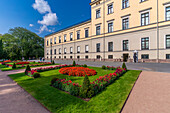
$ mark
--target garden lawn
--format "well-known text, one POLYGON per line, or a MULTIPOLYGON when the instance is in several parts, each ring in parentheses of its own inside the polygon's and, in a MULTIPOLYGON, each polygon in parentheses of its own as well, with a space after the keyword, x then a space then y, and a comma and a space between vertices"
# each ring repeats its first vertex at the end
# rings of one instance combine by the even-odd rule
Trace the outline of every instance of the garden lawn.
MULTIPOLYGON (((7 67, 4 65, 0 64, 0 70, 3 71, 9 71, 13 70, 26 69, 26 67, 19 68, 13 69, 11 68, 13 67, 7 67)), ((31 68, 40 67, 50 66, 51 65, 46 65, 42 66, 32 66, 34 67, 30 66, 31 68)), ((61 65, 59 64, 52 64, 51 66, 56 65, 61 65)), ((13 63, 6 63, 9 64, 13 65, 13 63)), ((32 64, 39 64, 37 63, 29 63, 32 64)), ((20 66, 22 65, 18 65, 16 66, 20 66)), ((28 65, 28 64, 27 63, 27 65, 28 65)), ((26 65, 25 64, 25 66, 26 66, 26 65)))
MULTIPOLYGON (((74 96, 68 94, 55 88, 50 86, 50 82, 52 78, 56 77, 61 78, 65 78, 67 77, 73 81, 73 82, 78 83, 81 85, 84 77, 68 77, 68 75, 63 75, 59 73, 59 69, 57 70, 53 70, 39 73, 41 74, 41 78, 35 79, 33 79, 27 76, 22 73, 18 74, 10 75, 9 76, 27 91, 40 102, 47 107, 50 111, 54 113, 63 112, 75 112, 75 113, 79 112, 83 113, 88 112, 94 112, 99 113, 104 112, 115 113, 119 113, 128 95, 131 90, 141 71, 135 71, 131 70, 126 73, 112 84, 110 85, 103 91, 94 97, 88 102, 82 100, 74 96)), ((103 75, 115 72, 111 70, 104 70, 100 68, 94 67, 90 67, 88 68, 95 69, 98 73, 98 74, 94 76, 90 76, 89 78, 91 82, 93 81, 100 76, 105 76, 103 75)))

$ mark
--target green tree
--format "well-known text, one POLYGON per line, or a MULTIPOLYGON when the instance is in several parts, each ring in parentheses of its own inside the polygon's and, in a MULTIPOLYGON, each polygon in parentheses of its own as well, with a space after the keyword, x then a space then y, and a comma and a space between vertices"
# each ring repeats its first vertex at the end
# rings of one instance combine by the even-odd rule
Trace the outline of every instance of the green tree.
POLYGON ((3 44, 1 38, 0 41, 0 59, 3 59, 3 44))

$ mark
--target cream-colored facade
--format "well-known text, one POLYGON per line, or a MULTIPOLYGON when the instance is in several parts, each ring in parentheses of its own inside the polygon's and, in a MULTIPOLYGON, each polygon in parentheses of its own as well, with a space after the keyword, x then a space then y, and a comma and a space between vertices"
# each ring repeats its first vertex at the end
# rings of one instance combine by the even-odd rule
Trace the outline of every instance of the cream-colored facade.
POLYGON ((67 59, 94 60, 98 60, 129 61, 139 60, 141 62, 169 62, 170 56, 170 51, 169 47, 170 43, 169 37, 170 37, 170 0, 92 0, 90 4, 91 6, 91 19, 71 27, 67 28, 46 36, 44 40, 45 44, 45 58, 48 59, 52 58, 55 59, 67 59), (61 42, 59 42, 61 36, 61 42), (52 45, 50 44, 52 39, 52 45), (51 53, 51 48, 52 50, 52 56, 51 53), (78 39, 78 35, 80 36, 78 39), (70 39, 72 36, 72 40, 70 39))

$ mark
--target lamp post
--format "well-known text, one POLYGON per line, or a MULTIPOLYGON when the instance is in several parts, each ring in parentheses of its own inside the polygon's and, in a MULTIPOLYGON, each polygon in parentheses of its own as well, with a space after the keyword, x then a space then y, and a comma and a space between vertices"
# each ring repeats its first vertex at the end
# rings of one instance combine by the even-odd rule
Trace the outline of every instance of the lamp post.
POLYGON ((51 47, 51 64, 52 62, 52 42, 50 43, 51 47))

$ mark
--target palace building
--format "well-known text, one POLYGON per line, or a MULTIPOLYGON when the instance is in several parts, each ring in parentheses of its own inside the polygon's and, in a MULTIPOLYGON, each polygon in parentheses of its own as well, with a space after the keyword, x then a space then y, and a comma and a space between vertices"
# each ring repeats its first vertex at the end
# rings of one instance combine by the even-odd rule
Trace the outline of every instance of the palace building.
POLYGON ((111 61, 125 61, 132 62, 136 61, 143 62, 170 62, 170 0, 92 0, 90 4, 91 6, 91 19, 67 28, 45 36, 44 40, 45 44, 44 49, 44 54, 46 59, 50 59, 50 58, 58 60, 58 59, 67 60, 71 59, 80 60, 89 60, 96 61, 94 60, 111 61))

